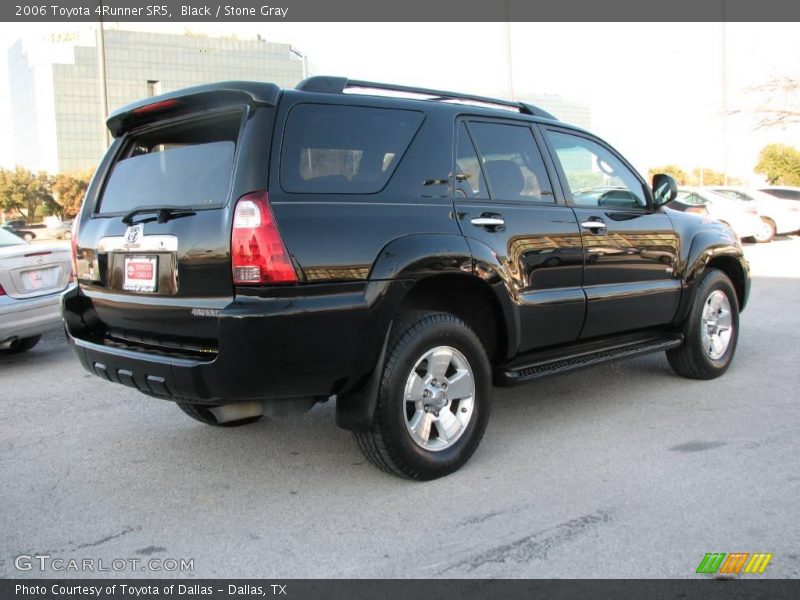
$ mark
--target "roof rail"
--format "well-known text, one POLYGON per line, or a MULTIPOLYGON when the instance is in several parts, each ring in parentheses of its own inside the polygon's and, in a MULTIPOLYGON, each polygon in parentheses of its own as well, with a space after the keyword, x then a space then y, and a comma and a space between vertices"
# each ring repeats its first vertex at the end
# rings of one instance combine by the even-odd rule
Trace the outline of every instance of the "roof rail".
POLYGON ((302 81, 296 86, 297 90, 313 92, 343 94, 345 89, 352 88, 371 89, 429 96, 426 100, 438 101, 461 100, 506 108, 514 109, 523 114, 550 119, 557 120, 555 116, 531 104, 475 95, 424 88, 348 79, 343 77, 323 76, 313 76, 302 81))

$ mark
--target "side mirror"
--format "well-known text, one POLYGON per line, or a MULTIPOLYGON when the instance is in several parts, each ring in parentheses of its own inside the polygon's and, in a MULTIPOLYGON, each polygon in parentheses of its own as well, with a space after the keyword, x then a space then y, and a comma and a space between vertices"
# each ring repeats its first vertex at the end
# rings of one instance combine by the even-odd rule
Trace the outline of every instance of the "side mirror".
POLYGON ((653 175, 652 185, 654 202, 655 206, 662 206, 674 200, 677 196, 678 189, 675 180, 669 175, 661 173, 653 175))

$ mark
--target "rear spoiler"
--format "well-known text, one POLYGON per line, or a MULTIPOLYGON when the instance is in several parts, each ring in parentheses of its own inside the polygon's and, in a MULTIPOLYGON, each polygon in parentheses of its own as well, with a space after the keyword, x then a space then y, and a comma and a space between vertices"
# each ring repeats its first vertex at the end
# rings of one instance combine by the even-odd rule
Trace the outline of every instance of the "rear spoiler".
POLYGON ((136 127, 170 116, 210 108, 242 103, 260 105, 275 106, 281 90, 277 85, 270 83, 239 81, 230 81, 196 86, 185 88, 135 102, 118 109, 109 116, 106 122, 108 128, 113 137, 117 137, 136 127))

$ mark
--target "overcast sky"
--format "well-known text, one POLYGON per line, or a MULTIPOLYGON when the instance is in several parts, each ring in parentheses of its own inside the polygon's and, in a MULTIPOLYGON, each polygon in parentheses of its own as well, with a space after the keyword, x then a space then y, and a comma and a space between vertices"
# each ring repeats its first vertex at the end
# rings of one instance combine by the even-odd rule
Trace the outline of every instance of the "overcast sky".
MULTIPOLYGON (((753 104, 757 97, 747 89, 774 76, 800 76, 800 27, 796 24, 727 24, 724 28, 726 62, 723 58, 723 26, 719 24, 647 24, 515 23, 510 26, 514 91, 519 95, 527 93, 554 93, 591 104, 593 130, 619 149, 644 173, 650 167, 674 162, 688 169, 701 165, 721 170, 723 166, 723 64, 727 64, 727 99, 729 111, 753 104)), ((122 28, 181 33, 187 30, 214 35, 234 33, 245 38, 259 33, 268 40, 289 43, 309 56, 312 72, 490 95, 507 94, 506 24, 394 23, 263 23, 227 24, 175 23, 170 24, 121 24, 122 28)), ((752 172, 758 152, 766 143, 779 142, 800 146, 800 128, 755 130, 753 117, 736 115, 727 117, 729 174, 758 182, 762 180, 752 172)), ((0 24, 0 47, 5 51, 19 36, 36 37, 59 31, 74 31, 86 24, 4 24, 0 24)), ((14 162, 8 138, 10 130, 6 83, 0 85, 0 160, 6 167, 14 162)), ((5 59, 0 66, 1 81, 7 81, 5 59)))

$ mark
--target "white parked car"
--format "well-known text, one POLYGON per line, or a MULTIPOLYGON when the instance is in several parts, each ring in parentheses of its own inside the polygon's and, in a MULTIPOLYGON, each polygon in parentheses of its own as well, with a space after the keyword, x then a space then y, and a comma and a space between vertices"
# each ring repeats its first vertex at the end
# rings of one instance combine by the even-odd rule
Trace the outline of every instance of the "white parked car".
POLYGON ((666 205, 673 209, 688 212, 696 212, 708 215, 712 218, 727 224, 740 239, 753 238, 763 233, 763 224, 755 206, 748 206, 743 202, 704 188, 679 187, 677 199, 666 205))
POLYGON ((755 237, 758 242, 769 242, 778 234, 788 234, 800 230, 800 202, 788 199, 784 199, 756 190, 738 187, 713 187, 713 191, 747 203, 751 203, 756 207, 764 225, 761 235, 755 237))
POLYGON ((39 244, 33 245, 4 229, 0 228, 0 352, 23 352, 35 346, 43 333, 61 327, 60 295, 70 284, 72 269, 69 247, 62 244, 39 244))

